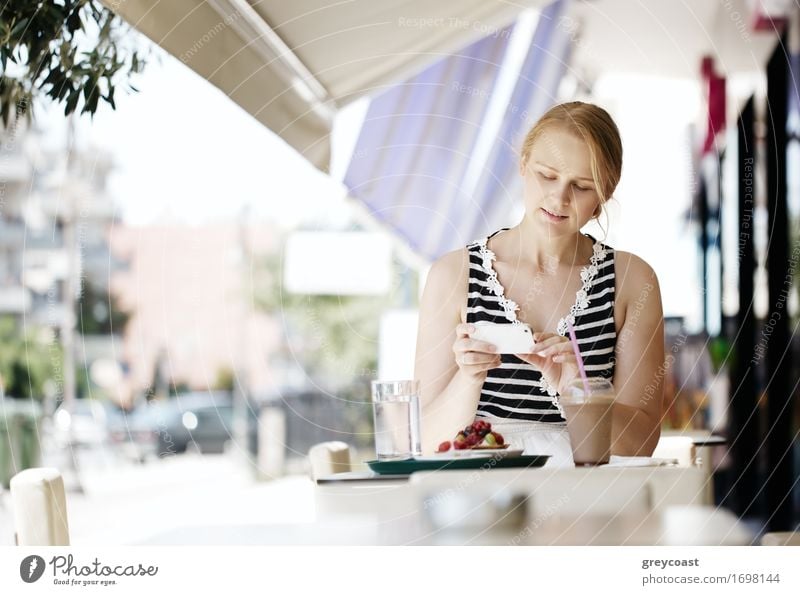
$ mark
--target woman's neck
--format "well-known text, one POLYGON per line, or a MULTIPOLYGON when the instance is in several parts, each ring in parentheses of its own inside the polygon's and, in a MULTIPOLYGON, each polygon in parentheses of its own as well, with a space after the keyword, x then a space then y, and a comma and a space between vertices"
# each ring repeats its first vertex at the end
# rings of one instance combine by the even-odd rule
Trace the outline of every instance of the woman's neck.
POLYGON ((513 256, 515 260, 520 259, 541 270, 550 270, 563 266, 572 267, 576 265, 583 266, 588 262, 592 252, 592 240, 580 233, 560 236, 551 236, 542 234, 541 228, 524 219, 519 224, 508 231, 508 254, 513 256))

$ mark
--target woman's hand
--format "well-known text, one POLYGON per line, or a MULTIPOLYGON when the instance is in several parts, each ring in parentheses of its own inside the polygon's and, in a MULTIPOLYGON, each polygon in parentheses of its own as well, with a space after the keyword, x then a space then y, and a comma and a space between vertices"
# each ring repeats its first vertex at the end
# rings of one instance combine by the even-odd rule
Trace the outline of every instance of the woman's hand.
POLYGON ((455 361, 462 373, 473 380, 483 382, 489 370, 500 366, 501 358, 493 344, 470 338, 470 333, 475 331, 473 324, 462 324, 457 325, 456 332, 457 337, 453 345, 455 361))
POLYGON ((570 381, 580 376, 576 358, 570 340, 566 337, 552 333, 538 332, 533 334, 535 345, 530 353, 514 354, 520 359, 535 366, 542 374, 545 380, 562 395, 570 381))

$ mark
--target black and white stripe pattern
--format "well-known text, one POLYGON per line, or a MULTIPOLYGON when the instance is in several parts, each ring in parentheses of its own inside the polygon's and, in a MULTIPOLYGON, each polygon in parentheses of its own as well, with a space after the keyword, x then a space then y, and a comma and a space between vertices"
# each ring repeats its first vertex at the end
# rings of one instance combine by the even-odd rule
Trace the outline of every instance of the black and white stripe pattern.
MULTIPOLYGON (((587 374, 612 379, 614 372, 616 333, 614 318, 615 282, 614 250, 589 236, 595 243, 592 265, 583 268, 589 275, 584 282, 587 300, 581 300, 580 291, 570 312, 573 316, 572 321, 587 374)), ((490 370, 483 385, 477 412, 477 418, 494 418, 559 423, 564 420, 539 372, 531 365, 511 354, 502 354, 500 367, 490 370)), ((488 237, 467 246, 469 254, 469 283, 467 301, 467 324, 482 321, 511 324, 516 320, 516 304, 506 298, 490 264, 494 256, 486 247, 487 240, 505 229, 501 229, 488 237)), ((558 325, 558 333, 566 336, 565 322, 563 318, 558 325)))

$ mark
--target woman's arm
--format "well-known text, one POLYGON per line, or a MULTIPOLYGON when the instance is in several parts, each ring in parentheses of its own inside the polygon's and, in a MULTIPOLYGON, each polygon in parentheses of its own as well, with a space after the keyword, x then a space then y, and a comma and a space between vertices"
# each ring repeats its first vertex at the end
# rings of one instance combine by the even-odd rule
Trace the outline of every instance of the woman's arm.
POLYGON ((483 380, 480 376, 469 374, 462 370, 456 362, 454 351, 454 342, 457 338, 456 330, 461 322, 461 309, 466 300, 468 281, 468 257, 465 249, 447 254, 433 264, 427 278, 420 307, 415 363, 415 379, 420 381, 422 451, 425 455, 432 453, 441 442, 452 439, 456 432, 474 420, 483 380))
POLYGON ((662 414, 663 384, 665 369, 663 309, 658 281, 655 273, 649 265, 637 256, 617 251, 617 286, 623 288, 619 296, 625 305, 625 319, 617 338, 615 354, 616 360, 614 381, 617 397, 613 415, 612 454, 634 456, 650 456, 659 440, 662 414))

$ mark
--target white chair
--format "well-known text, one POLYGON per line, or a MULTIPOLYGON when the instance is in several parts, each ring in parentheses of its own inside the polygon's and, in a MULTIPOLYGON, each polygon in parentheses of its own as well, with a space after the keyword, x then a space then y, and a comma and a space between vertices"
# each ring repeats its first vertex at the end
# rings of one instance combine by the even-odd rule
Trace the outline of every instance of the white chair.
POLYGON ((350 448, 348 444, 338 441, 330 441, 314 445, 309 451, 310 470, 312 479, 316 480, 317 478, 338 473, 348 472, 352 470, 350 448))
POLYGON ((65 493, 63 479, 59 471, 53 468, 31 468, 17 473, 10 481, 10 488, 16 533, 16 544, 22 546, 56 546, 69 545, 69 533, 65 493))
POLYGON ((655 458, 668 458, 677 459, 679 466, 685 467, 694 466, 696 459, 696 451, 694 443, 691 437, 685 436, 662 436, 657 444, 652 456, 655 458))
POLYGON ((800 546, 800 532, 773 532, 771 533, 767 533, 762 536, 760 542, 762 546, 800 546))

